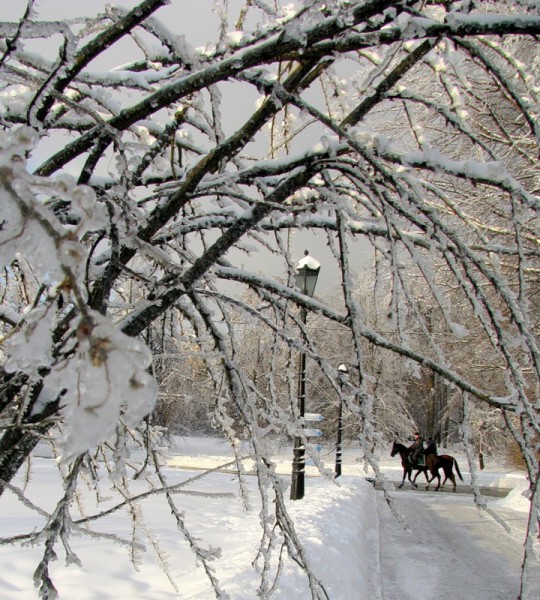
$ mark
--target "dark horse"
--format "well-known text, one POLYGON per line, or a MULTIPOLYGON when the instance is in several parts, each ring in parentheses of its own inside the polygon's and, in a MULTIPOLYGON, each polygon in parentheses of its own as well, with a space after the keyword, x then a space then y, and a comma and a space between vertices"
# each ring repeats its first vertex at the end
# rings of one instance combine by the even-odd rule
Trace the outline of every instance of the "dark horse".
POLYGON ((454 457, 444 454, 443 455, 429 454, 425 456, 426 461, 426 466, 415 465, 411 464, 409 460, 410 449, 400 443, 395 441, 392 446, 391 455, 393 457, 399 453, 401 458, 403 469, 403 478, 401 484, 397 487, 401 488, 404 484, 406 476, 413 487, 417 487, 415 480, 422 471, 426 478, 427 484, 426 489, 428 489, 432 481, 437 478, 438 483, 435 491, 438 491, 441 486, 441 478, 439 474, 439 468, 443 469, 445 476, 442 486, 444 486, 447 480, 450 479, 453 485, 453 491, 456 492, 456 481, 453 472, 454 465, 461 482, 463 479, 457 463, 454 457), (418 471, 411 481, 411 475, 413 470, 418 471), (428 470, 431 474, 431 480, 428 476, 428 470))

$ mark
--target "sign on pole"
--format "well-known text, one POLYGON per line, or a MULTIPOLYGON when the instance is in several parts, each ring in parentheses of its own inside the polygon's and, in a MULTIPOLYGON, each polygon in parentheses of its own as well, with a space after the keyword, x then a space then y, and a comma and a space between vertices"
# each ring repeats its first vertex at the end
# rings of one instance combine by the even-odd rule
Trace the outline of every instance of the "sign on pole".
POLYGON ((305 421, 320 422, 320 421, 324 420, 324 416, 318 413, 305 413, 304 418, 305 421))

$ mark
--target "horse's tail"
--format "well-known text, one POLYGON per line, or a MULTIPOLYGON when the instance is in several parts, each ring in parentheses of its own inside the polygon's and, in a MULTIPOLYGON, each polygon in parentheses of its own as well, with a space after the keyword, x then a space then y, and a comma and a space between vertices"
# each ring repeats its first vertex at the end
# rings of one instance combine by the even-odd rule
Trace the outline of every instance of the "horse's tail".
POLYGON ((463 481, 463 478, 460 472, 460 470, 456 459, 455 458, 453 459, 455 468, 458 475, 461 481, 463 481))

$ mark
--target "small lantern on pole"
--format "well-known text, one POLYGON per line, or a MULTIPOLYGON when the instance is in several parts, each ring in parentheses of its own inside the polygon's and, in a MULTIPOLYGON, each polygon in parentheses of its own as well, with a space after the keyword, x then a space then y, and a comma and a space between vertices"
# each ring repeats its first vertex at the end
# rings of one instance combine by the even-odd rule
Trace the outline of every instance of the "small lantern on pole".
POLYGON ((306 295, 313 297, 320 269, 320 263, 310 255, 306 249, 304 253, 304 258, 297 263, 295 278, 295 285, 306 295))

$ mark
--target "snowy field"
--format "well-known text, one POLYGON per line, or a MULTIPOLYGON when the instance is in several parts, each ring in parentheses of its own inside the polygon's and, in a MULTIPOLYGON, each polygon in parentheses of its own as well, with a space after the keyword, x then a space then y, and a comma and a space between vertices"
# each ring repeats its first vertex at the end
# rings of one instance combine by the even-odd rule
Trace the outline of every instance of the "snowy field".
MULTIPOLYGON (((57 548, 58 558, 51 568, 51 574, 61 598, 83 600, 167 600, 171 599, 208 600, 215 597, 203 568, 197 561, 179 532, 163 495, 153 495, 137 502, 141 527, 134 538, 125 507, 92 524, 92 535, 82 527, 79 535, 71 538, 70 545, 82 564, 67 566, 64 548, 57 548), (95 532, 116 533, 116 539, 98 536, 95 532)), ((289 502, 297 531, 304 541, 310 564, 332 600, 377 600, 382 598, 381 583, 377 493, 366 477, 358 452, 348 447, 345 452, 343 473, 339 485, 319 476, 306 478, 306 497, 301 501, 289 502)), ((259 514, 260 499, 254 477, 248 477, 251 506, 246 510, 239 496, 236 475, 230 471, 205 474, 204 469, 213 468, 227 461, 231 455, 227 446, 218 440, 191 438, 179 440, 171 455, 166 472, 169 486, 186 482, 174 499, 184 513, 185 524, 203 548, 221 547, 221 557, 211 562, 224 597, 236 600, 252 600, 257 597, 258 574, 254 564, 260 539, 259 514)), ((29 600, 39 595, 32 582, 32 575, 43 554, 42 545, 0 545, 0 600, 29 600)), ((0 499, 1 538, 40 529, 46 518, 33 507, 22 505, 13 492, 7 492, 0 499)), ((61 492, 52 458, 40 458, 33 461, 34 476, 26 486, 26 494, 41 511, 52 511, 61 492)), ((489 506, 525 511, 528 505, 521 493, 526 483, 523 475, 489 467, 479 475, 481 485, 515 488, 505 499, 491 498, 489 506)), ((288 560, 272 597, 284 600, 311 598, 308 583, 295 563, 288 560)), ((89 492, 80 495, 77 506, 72 506, 72 515, 92 515, 118 503, 114 496, 96 498, 89 492)), ((392 482, 402 479, 399 458, 390 458, 386 452, 381 458, 381 470, 392 482)), ((292 451, 286 447, 276 453, 277 470, 289 482, 292 451)), ((466 460, 457 455, 466 484, 470 481, 466 460)), ((333 470, 334 456, 323 452, 322 457, 328 469, 333 470)), ((15 484, 22 488, 26 483, 20 478, 15 484)))

